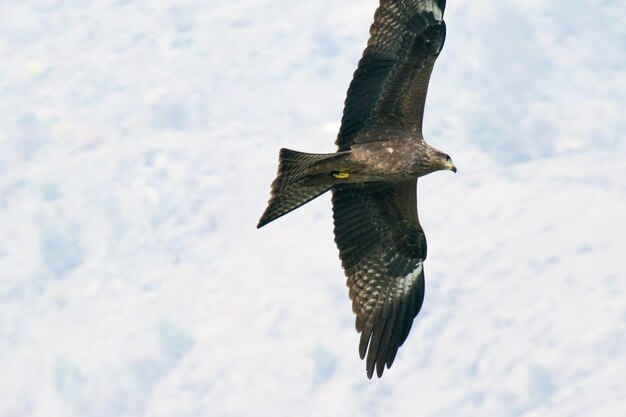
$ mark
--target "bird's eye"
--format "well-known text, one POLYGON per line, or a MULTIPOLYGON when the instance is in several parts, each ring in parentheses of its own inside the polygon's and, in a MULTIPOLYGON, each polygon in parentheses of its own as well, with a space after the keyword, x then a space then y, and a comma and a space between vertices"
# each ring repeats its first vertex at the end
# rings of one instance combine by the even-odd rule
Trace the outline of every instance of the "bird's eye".
POLYGON ((448 162, 452 161, 451 160, 451 157, 450 156, 446 154, 447 155, 444 155, 445 160, 448 162))

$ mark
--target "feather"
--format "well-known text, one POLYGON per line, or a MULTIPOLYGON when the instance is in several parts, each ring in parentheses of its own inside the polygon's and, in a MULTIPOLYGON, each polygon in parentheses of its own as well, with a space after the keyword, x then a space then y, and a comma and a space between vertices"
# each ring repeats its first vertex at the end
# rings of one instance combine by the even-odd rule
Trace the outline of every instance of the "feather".
POLYGON ((355 326, 357 331, 361 333, 359 351, 361 358, 367 357, 366 366, 368 377, 376 373, 380 378, 386 365, 391 366, 399 347, 407 337, 414 318, 421 306, 424 291, 423 278, 423 269, 425 238, 417 217, 416 180, 367 187, 358 184, 333 188, 333 213, 335 228, 335 237, 344 265, 349 265, 347 282, 356 317, 355 326), (365 253, 355 250, 350 243, 358 232, 343 227, 343 217, 368 219, 361 234, 371 240, 371 245, 365 253))

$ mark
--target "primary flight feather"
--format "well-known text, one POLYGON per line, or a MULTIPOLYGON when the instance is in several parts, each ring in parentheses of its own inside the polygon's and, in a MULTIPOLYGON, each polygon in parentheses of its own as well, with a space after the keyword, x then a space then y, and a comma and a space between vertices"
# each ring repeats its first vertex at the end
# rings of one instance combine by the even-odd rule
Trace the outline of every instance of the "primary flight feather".
POLYGON ((366 361, 367 376, 371 378, 375 369, 378 376, 393 363, 398 349, 406 339, 424 298, 424 262, 426 258, 426 239, 418 219, 416 192, 417 178, 438 170, 456 170, 449 156, 427 144, 422 136, 422 122, 428 85, 434 63, 443 46, 446 32, 443 17, 446 0, 381 0, 370 29, 370 38, 348 90, 340 129, 336 140, 337 152, 328 154, 311 154, 281 148, 277 178, 273 181, 269 204, 256 227, 261 227, 331 189, 335 239, 346 276, 356 320, 356 330, 361 333, 359 352, 366 361))

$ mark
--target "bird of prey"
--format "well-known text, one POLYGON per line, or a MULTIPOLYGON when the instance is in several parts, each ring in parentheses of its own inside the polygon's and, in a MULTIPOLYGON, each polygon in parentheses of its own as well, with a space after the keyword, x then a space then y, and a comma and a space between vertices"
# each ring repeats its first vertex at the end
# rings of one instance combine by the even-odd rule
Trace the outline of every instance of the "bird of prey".
POLYGON ((348 89, 340 130, 336 139, 337 152, 327 154, 313 154, 281 149, 277 177, 272 183, 269 203, 258 224, 258 229, 331 189, 335 240, 346 276, 353 310, 356 315, 356 330, 361 333, 359 351, 362 360, 367 355, 366 368, 368 379, 376 372, 379 378, 392 364, 398 349, 407 338, 414 319, 421 309, 425 290, 423 265, 427 253, 425 235, 418 219, 416 196, 417 178, 439 170, 457 171, 449 156, 426 143, 422 133, 422 122, 428 85, 433 66, 443 46, 446 31, 443 19, 445 0, 381 0, 370 29, 370 37, 348 89))

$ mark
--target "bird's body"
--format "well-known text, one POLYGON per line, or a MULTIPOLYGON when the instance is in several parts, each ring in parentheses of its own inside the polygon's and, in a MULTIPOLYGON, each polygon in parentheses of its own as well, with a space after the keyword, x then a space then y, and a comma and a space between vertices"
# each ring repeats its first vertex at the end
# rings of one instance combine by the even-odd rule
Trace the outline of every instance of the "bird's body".
MULTIPOLYGON (((421 141, 409 140, 399 135, 393 136, 389 135, 378 141, 353 145, 351 150, 343 153, 343 157, 320 161, 312 165, 307 172, 308 175, 329 174, 335 171, 343 172, 349 175, 345 178, 335 178, 335 183, 382 182, 392 182, 405 180, 422 176, 439 169, 438 165, 433 165, 431 159, 436 157, 436 150, 421 141)), ((448 169, 447 165, 442 169, 448 169)))
POLYGON ((426 143, 422 134, 422 121, 425 99, 431 72, 445 39, 445 25, 443 21, 444 0, 381 0, 370 31, 370 38, 348 90, 341 127, 336 140, 338 152, 327 154, 309 154, 281 148, 277 176, 272 185, 272 193, 268 207, 256 227, 261 227, 331 189, 332 194, 335 239, 346 275, 349 294, 356 317, 356 328, 361 334, 359 350, 362 359, 367 353, 367 376, 371 377, 375 369, 380 377, 385 366, 390 367, 400 346, 407 337, 414 318, 420 310, 424 295, 424 261, 426 257, 426 240, 417 216, 416 195, 417 178, 438 170, 456 170, 449 156, 426 143))
POLYGON ((436 157, 436 150, 421 141, 411 140, 399 137, 387 137, 386 140, 353 145, 351 152, 355 163, 363 166, 362 171, 366 177, 366 181, 386 181, 391 182, 420 177, 440 169, 448 169, 448 167, 442 167, 432 162, 436 157))

